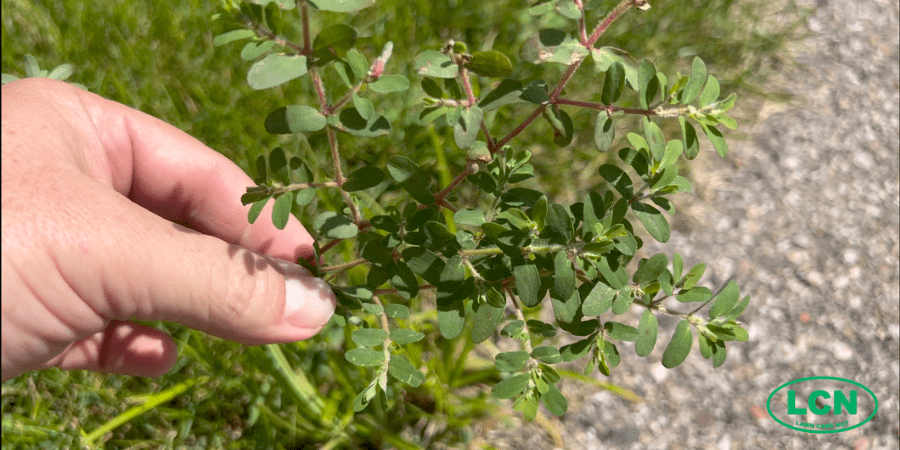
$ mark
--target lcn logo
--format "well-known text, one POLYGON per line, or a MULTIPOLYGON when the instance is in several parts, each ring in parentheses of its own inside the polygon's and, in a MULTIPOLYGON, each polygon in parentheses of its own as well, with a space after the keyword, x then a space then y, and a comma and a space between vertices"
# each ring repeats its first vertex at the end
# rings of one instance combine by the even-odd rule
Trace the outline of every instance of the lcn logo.
POLYGON ((771 393, 767 401, 767 408, 770 416, 783 426, 799 431, 811 433, 836 433, 859 427, 872 419, 877 411, 878 405, 877 399, 872 391, 864 385, 851 380, 834 377, 809 377, 791 381, 780 386, 771 393))

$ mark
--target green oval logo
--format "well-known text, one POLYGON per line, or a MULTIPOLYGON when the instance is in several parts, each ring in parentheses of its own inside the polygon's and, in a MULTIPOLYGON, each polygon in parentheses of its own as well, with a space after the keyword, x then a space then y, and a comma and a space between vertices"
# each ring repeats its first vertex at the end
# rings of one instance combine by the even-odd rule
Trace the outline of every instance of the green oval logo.
POLYGON ((820 376, 803 378, 790 381, 773 390, 767 400, 767 409, 770 416, 783 426, 802 432, 823 434, 847 431, 861 426, 873 418, 878 410, 878 401, 871 389, 857 382, 844 378, 820 376), (864 395, 861 400, 855 387, 863 388, 871 398, 871 403, 864 395), (871 406, 871 414, 859 423, 854 420, 866 412, 871 406), (773 411, 773 404, 777 413, 783 413, 789 422, 780 419, 773 411), (841 389, 837 386, 848 384, 854 386, 841 389), (808 384, 784 389, 804 382, 808 384))

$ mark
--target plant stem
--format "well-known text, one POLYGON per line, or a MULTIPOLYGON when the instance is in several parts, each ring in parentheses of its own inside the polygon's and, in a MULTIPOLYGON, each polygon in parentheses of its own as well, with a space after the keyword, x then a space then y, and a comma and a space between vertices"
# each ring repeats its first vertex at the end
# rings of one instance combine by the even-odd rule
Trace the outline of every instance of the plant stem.
POLYGON ((309 72, 312 80, 319 100, 322 114, 329 117, 333 112, 332 108, 328 105, 326 96, 325 94, 323 82, 315 67, 310 67, 309 72))
POLYGON ((558 98, 553 102, 558 105, 567 105, 603 111, 606 111, 609 115, 619 111, 625 112, 626 114, 643 115, 658 115, 658 110, 652 109, 628 108, 611 105, 605 105, 601 103, 558 98))
POLYGON ((304 54, 311 54, 312 50, 310 40, 310 33, 309 24, 308 5, 305 0, 298 0, 297 3, 299 4, 301 12, 301 19, 303 36, 304 44, 303 46, 304 50, 304 54))
POLYGON ((331 272, 338 272, 349 269, 356 266, 363 264, 367 262, 367 260, 363 258, 360 258, 355 260, 341 264, 336 265, 332 266, 327 266, 320 269, 320 272, 324 273, 331 272))
POLYGON ((465 169, 448 185, 442 190, 438 193, 434 195, 435 199, 435 203, 442 202, 446 197, 451 192, 471 173, 471 169, 472 165, 467 165, 465 169))
POLYGON ((504 145, 523 131, 543 112, 546 107, 546 104, 542 104, 518 126, 508 134, 489 148, 491 155, 501 150, 504 145))
POLYGON ((642 4, 647 2, 641 0, 623 0, 609 13, 601 21, 593 31, 585 44, 590 49, 594 44, 615 20, 634 6, 639 2, 642 4))

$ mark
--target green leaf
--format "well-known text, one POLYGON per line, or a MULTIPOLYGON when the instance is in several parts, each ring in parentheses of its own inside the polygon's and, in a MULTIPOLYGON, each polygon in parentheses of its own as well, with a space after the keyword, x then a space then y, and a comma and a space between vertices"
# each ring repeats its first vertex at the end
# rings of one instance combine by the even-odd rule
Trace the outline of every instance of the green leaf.
POLYGON ((739 299, 739 288, 737 284, 734 280, 730 280, 716 297, 709 311, 709 318, 712 319, 728 313, 735 307, 739 299))
POLYGON ((651 353, 657 340, 658 328, 658 324, 657 319, 649 310, 645 310, 641 317, 638 328, 638 336, 635 342, 635 351, 638 356, 645 357, 651 353))
POLYGON ((549 209, 549 205, 546 196, 541 196, 538 200, 533 207, 531 211, 531 216, 537 227, 538 231, 543 230, 546 224, 546 221, 549 209))
POLYGON ((619 340, 632 342, 636 341, 639 335, 638 329, 634 327, 621 323, 613 321, 604 322, 604 328, 606 331, 609 338, 619 340))
POLYGON ((624 87, 625 77, 625 70, 623 65, 618 62, 614 62, 606 73, 604 84, 601 95, 601 104, 609 105, 618 100, 622 93, 624 87))
POLYGON ((362 303, 361 305, 364 310, 370 314, 375 315, 373 316, 378 316, 384 312, 383 307, 380 306, 374 303, 362 303))
POLYGON ((376 328, 362 328, 354 331, 351 335, 351 340, 358 345, 364 347, 375 347, 383 344, 384 340, 388 338, 388 334, 385 330, 376 328))
MULTIPOLYGON (((360 251, 360 256, 369 261, 370 261, 379 266, 388 266, 393 262, 393 258, 391 250, 382 245, 379 240, 373 239, 364 243, 360 251)), ((382 282, 387 280, 385 278, 382 282)))
POLYGON ((500 399, 509 399, 518 395, 524 391, 527 386, 530 379, 530 374, 526 373, 519 373, 499 382, 492 387, 492 397, 500 399))
POLYGON ((533 349, 531 356, 545 363, 549 364, 553 364, 557 363, 562 362, 562 357, 559 351, 556 347, 550 346, 539 346, 533 349))
POLYGON ((670 228, 668 222, 658 209, 648 204, 640 202, 633 202, 631 207, 635 214, 653 238, 662 243, 667 242, 670 236, 670 228))
POLYGON ((248 222, 251 224, 255 223, 256 220, 269 199, 269 196, 253 203, 251 207, 248 212, 248 222))
POLYGON ((289 106, 278 108, 268 115, 265 120, 265 128, 268 133, 275 134, 284 134, 304 132, 312 132, 322 130, 326 125, 326 118, 317 109, 304 105, 289 105, 289 106))
POLYGON ((681 155, 683 151, 683 145, 682 141, 678 140, 672 140, 667 143, 665 149, 665 154, 660 162, 659 166, 664 168, 676 164, 678 159, 681 155))
POLYGON ((375 0, 308 0, 312 5, 318 9, 323 11, 344 12, 352 12, 367 8, 375 4, 375 0))
POLYGON ((613 302, 612 307, 612 312, 617 315, 623 314, 629 310, 634 300, 631 294, 631 290, 627 286, 618 292, 613 302))
POLYGON ((574 225, 567 209, 563 206, 553 202, 549 207, 547 215, 545 229, 549 229, 551 236, 551 242, 557 243, 563 245, 568 244, 574 235, 574 225))
POLYGON ((601 225, 602 219, 606 212, 606 207, 600 194, 595 191, 589 191, 587 199, 585 199, 583 209, 583 217, 582 236, 586 237, 589 233, 593 235, 597 238, 595 230, 597 225, 601 225))
POLYGON ((486 222, 483 212, 477 210, 461 209, 454 214, 454 222, 458 225, 466 225, 479 227, 486 222))
MULTIPOLYGON (((647 180, 650 176, 651 165, 646 150, 638 151, 627 147, 619 150, 618 155, 623 162, 628 163, 643 180, 647 180)), ((629 137, 638 135, 629 132, 629 137)), ((643 141, 643 137, 639 139, 643 141)))
POLYGON ((537 265, 526 265, 514 266, 513 271, 516 282, 516 288, 520 299, 525 307, 533 307, 539 304, 541 300, 539 296, 541 288, 541 282, 537 265))
POLYGON ((512 338, 516 338, 517 335, 522 332, 525 324, 522 320, 516 320, 509 323, 501 329, 501 335, 512 338))
POLYGON ((352 71, 355 78, 359 80, 363 79, 368 74, 369 66, 366 57, 357 50, 355 49, 349 49, 346 54, 346 59, 352 71))
POLYGON ((549 384, 550 389, 541 396, 541 400, 550 413, 558 417, 563 416, 567 410, 567 401, 554 384, 549 384))
POLYGON ((477 106, 473 106, 466 108, 461 108, 460 113, 460 117, 458 121, 454 126, 454 138, 457 145, 460 149, 466 149, 472 146, 480 131, 480 126, 483 119, 483 111, 477 106))
POLYGON ((409 89, 410 83, 408 79, 401 75, 384 75, 374 82, 369 84, 369 88, 374 91, 383 94, 405 91, 409 89))
POLYGON ((699 97, 699 106, 704 107, 714 103, 718 99, 720 92, 720 87, 717 79, 713 75, 709 75, 706 82, 706 85, 699 97))
POLYGON ((597 282, 589 294, 584 300, 582 306, 582 313, 586 316, 598 316, 609 310, 612 305, 613 301, 616 296, 616 291, 602 282, 597 282))
POLYGON ((612 145, 615 140, 616 127, 611 117, 607 113, 599 112, 597 118, 594 131, 594 141, 598 151, 603 152, 607 151, 612 145))
POLYGON ((653 255, 650 259, 643 258, 639 261, 638 266, 633 276, 633 282, 642 286, 654 281, 664 272, 665 272, 668 265, 668 257, 664 254, 661 253, 653 255))
POLYGON ((616 166, 611 164, 605 164, 599 168, 600 175, 616 189, 624 199, 629 199, 633 198, 633 185, 631 179, 623 170, 616 166))
POLYGON ((337 58, 343 58, 347 51, 352 48, 357 39, 358 33, 353 27, 345 24, 333 24, 327 26, 320 31, 313 42, 314 55, 321 60, 331 60, 337 58))
POLYGON ((353 135, 364 137, 376 137, 390 133, 391 127, 390 122, 383 115, 373 116, 367 120, 362 115, 354 106, 342 109, 339 115, 333 115, 328 117, 328 124, 341 131, 349 133, 353 135))
POLYGON ((538 396, 529 393, 521 397, 514 403, 513 408, 514 411, 521 411, 524 419, 530 422, 534 420, 537 414, 539 405, 539 400, 538 396))
POLYGON ((524 60, 533 64, 541 64, 549 62, 571 65, 583 59, 589 54, 589 50, 577 40, 568 35, 565 31, 554 29, 543 29, 528 39, 523 45, 520 52, 520 57, 524 60))
POLYGON ((357 366, 366 367, 371 367, 380 366, 384 361, 384 353, 380 351, 376 351, 368 348, 356 348, 346 352, 344 355, 347 361, 357 366))
POLYGON ((690 79, 683 89, 680 100, 684 104, 689 104, 697 97, 700 92, 703 85, 706 81, 707 75, 707 70, 705 65, 701 58, 695 56, 692 63, 692 70, 690 79))
POLYGON ((750 300, 749 296, 745 296, 732 310, 725 315, 720 315, 720 321, 723 317, 727 321, 736 319, 746 308, 748 305, 750 300))
POLYGON ((12 74, 2 73, 2 84, 6 84, 10 83, 19 79, 20 78, 12 74))
POLYGON ((531 319, 526 322, 530 333, 538 336, 547 337, 551 337, 555 336, 557 332, 557 328, 553 325, 537 320, 531 319))
POLYGON ((413 65, 418 74, 425 76, 439 78, 455 78, 458 73, 458 66, 452 61, 450 57, 441 52, 430 50, 426 50, 418 55, 415 59, 413 65))
POLYGON ((422 78, 421 85, 424 91, 430 96, 439 99, 445 98, 442 86, 432 78, 422 78))
POLYGON ((58 66, 51 70, 47 77, 48 78, 57 80, 64 81, 70 77, 74 73, 74 68, 72 64, 65 63, 58 66))
POLYGON ((524 100, 531 103, 539 105, 549 101, 550 97, 545 88, 537 85, 529 85, 521 92, 520 99, 524 100))
POLYGON ((380 168, 370 166, 366 166, 352 172, 347 178, 344 184, 341 186, 344 191, 348 192, 352 192, 371 188, 376 186, 383 182, 385 178, 384 173, 380 168))
POLYGON ((41 77, 41 70, 37 60, 34 56, 30 54, 26 54, 24 57, 24 68, 26 76, 30 78, 37 77, 41 77))
POLYGON ((335 239, 348 239, 357 235, 358 231, 357 225, 348 217, 332 211, 327 211, 318 215, 314 221, 313 226, 319 233, 325 237, 335 239))
POLYGON ((725 345, 723 341, 718 341, 714 343, 715 345, 713 355, 713 367, 716 368, 720 366, 725 362, 726 358, 726 349, 725 345))
POLYGON ((684 155, 690 160, 694 159, 699 154, 699 141, 695 130, 691 124, 685 120, 684 116, 679 116, 679 122, 681 126, 684 143, 684 155))
POLYGON ((712 298, 712 291, 706 287, 695 287, 687 290, 683 290, 678 294, 676 295, 676 299, 681 302, 687 303, 688 302, 704 302, 712 298))
POLYGON ((678 366, 685 360, 691 349, 693 338, 693 334, 689 322, 683 319, 677 325, 672 338, 664 352, 662 359, 663 366, 667 368, 672 368, 678 366))
POLYGON ((581 298, 579 292, 573 289, 572 294, 567 299, 559 298, 552 296, 551 301, 554 313, 554 316, 558 323, 563 324, 573 324, 577 321, 580 321, 579 313, 581 310, 581 298))
POLYGON ((273 223, 278 230, 283 230, 285 227, 291 214, 291 209, 293 201, 293 192, 288 192, 275 199, 274 206, 272 212, 272 219, 273 223))
POLYGON ((512 352, 504 352, 498 353, 495 357, 496 362, 495 365, 497 369, 502 372, 514 372, 523 368, 529 359, 529 354, 524 351, 514 351, 512 352))
POLYGON ((248 84, 252 89, 257 90, 265 89, 280 85, 286 82, 307 74, 307 65, 305 56, 279 54, 271 54, 253 64, 248 72, 247 78, 248 84))
POLYGON ((397 155, 389 157, 387 163, 388 171, 392 178, 399 183, 405 182, 421 170, 417 164, 408 158, 402 156, 397 155))
POLYGON ((682 275, 683 267, 683 260, 680 254, 676 252, 677 253, 673 253, 673 267, 672 271, 674 280, 680 280, 682 275))
POLYGON ((215 47, 218 47, 238 40, 250 38, 255 36, 255 32, 251 30, 247 29, 238 29, 221 34, 215 37, 213 42, 215 47))
MULTIPOLYGON (((564 362, 571 362, 581 358, 588 354, 592 347, 596 337, 592 334, 587 338, 577 342, 560 347, 560 353, 562 356, 564 362)), ((596 321, 590 321, 591 325, 596 325, 596 321)))
MULTIPOLYGON (((404 319, 409 316, 409 308, 404 305, 398 304, 389 304, 384 307, 386 313, 388 317, 400 319, 404 319)), ((393 338, 394 336, 393 332, 397 330, 392 330, 391 334, 393 338)))
POLYGON ((684 276, 677 284, 686 289, 691 289, 700 279, 704 273, 706 267, 704 263, 699 263, 691 268, 684 276))
POLYGON ((574 269, 566 251, 561 251, 556 253, 554 260, 554 275, 553 279, 554 283, 551 292, 554 298, 562 300, 569 299, 574 291, 576 278, 574 269))
POLYGON ((555 105, 550 110, 550 115, 555 116, 551 123, 554 128, 554 143, 560 147, 564 147, 570 144, 572 141, 574 133, 573 123, 569 115, 565 111, 557 109, 555 105))
POLYGON ((364 128, 367 123, 375 116, 375 111, 374 106, 369 100, 359 96, 355 91, 352 95, 352 100, 354 107, 356 111, 363 120, 366 121, 361 128, 364 128))
POLYGON ((724 158, 728 152, 728 146, 721 132, 714 126, 701 123, 701 126, 708 138, 713 145, 720 157, 724 158))
POLYGON ((391 282, 401 295, 408 300, 417 296, 419 288, 418 280, 416 279, 415 275, 406 263, 400 261, 396 261, 397 273, 391 278, 391 282))
POLYGON ((638 63, 626 52, 620 49, 608 46, 605 46, 598 49, 596 48, 591 49, 591 53, 597 69, 604 72, 608 71, 613 64, 617 62, 621 64, 624 68, 626 82, 634 89, 637 90, 639 85, 639 72, 638 63))
POLYGON ((666 141, 659 126, 652 122, 646 116, 642 120, 643 128, 646 140, 653 160, 657 162, 661 161, 664 157, 666 145, 666 141))
POLYGON ((441 331, 441 335, 446 339, 454 339, 461 333, 466 321, 465 309, 465 305, 462 299, 455 299, 451 297, 442 301, 438 299, 438 327, 441 331))
POLYGON ((287 159, 283 149, 279 147, 273 149, 269 156, 269 168, 271 175, 276 181, 286 185, 290 183, 289 167, 287 159))
POLYGON ((417 387, 425 381, 425 376, 420 372, 407 360, 401 356, 393 356, 390 361, 389 366, 389 373, 395 378, 403 383, 413 387, 417 387))
POLYGON ((503 316, 505 305, 497 307, 488 303, 481 303, 476 306, 473 322, 473 326, 471 338, 474 343, 479 343, 485 341, 492 335, 503 316))
POLYGON ((270 51, 276 44, 272 41, 263 41, 261 42, 251 41, 244 46, 241 52, 241 59, 245 61, 253 60, 270 51))
POLYGON ((365 409, 371 399, 375 396, 377 392, 377 388, 375 384, 372 384, 365 389, 354 399, 353 404, 353 408, 354 412, 360 412, 365 409))
POLYGON ((470 59, 465 63, 464 67, 474 72, 479 75, 487 77, 507 77, 512 71, 512 65, 508 57, 501 53, 496 51, 481 51, 473 53, 470 59))
MULTIPOLYGON (((498 108, 504 105, 512 103, 519 102, 524 89, 522 83, 516 80, 510 79, 503 79, 496 88, 485 96, 477 105, 485 111, 490 111, 498 108)), ((438 95, 428 94, 434 97, 441 98, 438 95)), ((425 86, 425 82, 426 78, 423 82, 423 89, 425 86)))
POLYGON ((639 99, 641 107, 647 110, 652 103, 660 87, 656 69, 652 62, 646 60, 642 60, 638 69, 639 99))
MULTIPOLYGON (((412 343, 417 342, 424 338, 426 336, 424 334, 413 330, 400 328, 402 329, 392 329, 390 335, 391 339, 395 342, 400 345, 404 345, 412 343)), ((389 305, 385 307, 387 311, 389 306, 402 306, 400 305, 389 305)))

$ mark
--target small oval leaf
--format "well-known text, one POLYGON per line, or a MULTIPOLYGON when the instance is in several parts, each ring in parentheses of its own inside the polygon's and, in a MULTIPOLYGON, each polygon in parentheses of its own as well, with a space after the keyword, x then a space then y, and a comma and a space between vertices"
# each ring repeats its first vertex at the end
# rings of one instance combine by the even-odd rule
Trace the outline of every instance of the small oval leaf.
POLYGON ((689 322, 683 319, 678 324, 672 338, 663 354, 662 361, 663 366, 667 368, 672 368, 681 364, 686 358, 690 351, 693 339, 693 334, 689 322))

